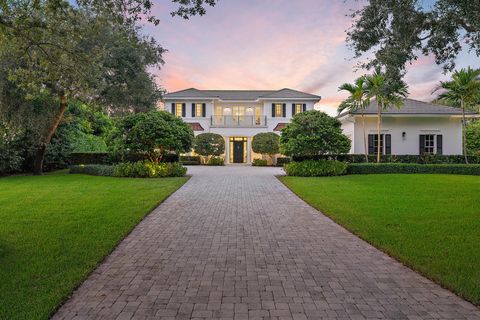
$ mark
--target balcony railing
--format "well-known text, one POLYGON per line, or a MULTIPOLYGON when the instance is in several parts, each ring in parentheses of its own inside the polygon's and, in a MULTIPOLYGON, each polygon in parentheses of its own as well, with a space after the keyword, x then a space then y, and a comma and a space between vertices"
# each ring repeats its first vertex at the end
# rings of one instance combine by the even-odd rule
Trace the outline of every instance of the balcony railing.
POLYGON ((255 116, 251 115, 233 116, 215 116, 217 115, 211 117, 211 126, 216 127, 263 127, 267 125, 267 121, 266 116, 255 116))

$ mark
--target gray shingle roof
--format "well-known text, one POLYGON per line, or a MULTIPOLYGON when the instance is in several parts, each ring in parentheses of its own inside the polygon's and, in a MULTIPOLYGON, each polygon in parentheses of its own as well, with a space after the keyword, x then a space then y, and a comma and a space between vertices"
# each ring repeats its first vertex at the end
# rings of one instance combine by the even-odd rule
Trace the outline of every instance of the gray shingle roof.
MULTIPOLYGON (((382 111, 382 114, 396 114, 400 115, 413 114, 428 114, 451 115, 457 115, 461 114, 461 109, 449 106, 434 104, 411 99, 404 99, 404 105, 400 108, 391 107, 387 110, 382 111)), ((373 100, 370 105, 364 112, 364 114, 376 114, 378 109, 377 108, 377 101, 373 100)), ((352 114, 361 114, 360 110, 356 111, 350 113, 352 114)), ((467 114, 475 114, 475 112, 468 111, 467 114)))
POLYGON ((227 100, 248 101, 254 101, 260 99, 304 99, 321 100, 320 96, 286 88, 279 90, 200 90, 193 88, 183 90, 166 94, 164 97, 165 99, 188 98, 203 98, 227 100))

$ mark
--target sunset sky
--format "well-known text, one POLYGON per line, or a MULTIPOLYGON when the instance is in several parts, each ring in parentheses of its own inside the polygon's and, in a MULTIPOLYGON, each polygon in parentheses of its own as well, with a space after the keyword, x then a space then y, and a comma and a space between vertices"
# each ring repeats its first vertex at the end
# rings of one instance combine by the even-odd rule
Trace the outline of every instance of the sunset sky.
MULTIPOLYGON (((147 24, 145 31, 169 51, 164 56, 165 64, 161 70, 157 72, 158 83, 169 92, 194 87, 198 89, 280 89, 286 87, 320 95, 322 99, 318 107, 323 110, 332 113, 346 94, 338 92, 337 87, 344 82, 351 82, 364 72, 354 70, 359 60, 353 59, 353 52, 347 47, 345 30, 351 25, 351 19, 347 15, 349 10, 363 3, 350 0, 221 0, 217 6, 210 8, 205 16, 184 20, 178 17, 172 18, 169 14, 175 7, 169 0, 155 6, 154 11, 162 20, 157 28, 147 24)), ((422 57, 410 67, 406 79, 410 87, 410 97, 421 100, 430 101, 433 97, 431 93, 438 81, 447 77, 442 74, 442 68, 436 65, 431 57, 422 57)), ((480 67, 480 59, 472 53, 463 52, 458 58, 457 63, 458 67, 472 66, 480 67)))

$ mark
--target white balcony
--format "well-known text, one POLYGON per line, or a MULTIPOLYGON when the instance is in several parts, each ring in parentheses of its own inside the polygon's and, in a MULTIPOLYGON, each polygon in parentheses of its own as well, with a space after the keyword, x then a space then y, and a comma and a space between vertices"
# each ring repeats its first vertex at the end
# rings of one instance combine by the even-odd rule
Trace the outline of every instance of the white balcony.
POLYGON ((267 120, 266 116, 243 115, 233 116, 226 116, 222 115, 218 116, 216 115, 211 117, 211 127, 244 127, 248 128, 255 127, 267 127, 267 120))

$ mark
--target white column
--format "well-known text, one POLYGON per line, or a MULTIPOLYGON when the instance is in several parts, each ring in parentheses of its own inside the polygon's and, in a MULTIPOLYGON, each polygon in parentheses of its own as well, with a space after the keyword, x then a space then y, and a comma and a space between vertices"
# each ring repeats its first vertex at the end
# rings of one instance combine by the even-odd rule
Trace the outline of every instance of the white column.
POLYGON ((251 164, 251 137, 247 137, 247 164, 251 164))
POLYGON ((230 138, 229 136, 225 136, 225 163, 228 164, 230 163, 230 154, 229 156, 230 150, 230 138))

